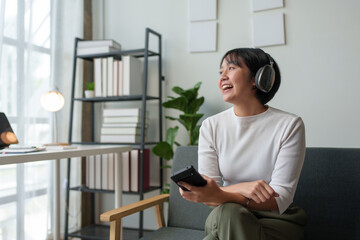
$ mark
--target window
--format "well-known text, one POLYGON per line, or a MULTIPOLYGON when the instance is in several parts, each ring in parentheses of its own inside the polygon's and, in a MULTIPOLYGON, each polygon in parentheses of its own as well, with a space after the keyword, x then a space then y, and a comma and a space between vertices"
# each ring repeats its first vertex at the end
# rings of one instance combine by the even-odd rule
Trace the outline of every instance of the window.
MULTIPOLYGON (((6 114, 19 140, 21 145, 32 145, 51 141, 51 135, 49 114, 41 109, 39 102, 42 94, 50 88, 51 59, 51 49, 52 43, 51 32, 52 20, 51 15, 53 0, 0 0, 0 107, 0 111, 6 114)), ((0 224, 0 239, 37 239, 46 239, 50 227, 49 212, 51 200, 48 193, 51 171, 50 163, 45 161, 33 163, 0 166, 0 224)))

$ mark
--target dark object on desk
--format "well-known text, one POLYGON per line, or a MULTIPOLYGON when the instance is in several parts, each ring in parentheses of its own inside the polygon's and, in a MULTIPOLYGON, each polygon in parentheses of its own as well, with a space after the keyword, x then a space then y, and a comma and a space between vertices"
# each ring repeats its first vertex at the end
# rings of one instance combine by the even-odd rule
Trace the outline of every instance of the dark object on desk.
POLYGON ((12 129, 10 124, 5 114, 1 112, 0 113, 0 149, 7 147, 11 144, 17 144, 18 142, 18 140, 15 134, 12 129))

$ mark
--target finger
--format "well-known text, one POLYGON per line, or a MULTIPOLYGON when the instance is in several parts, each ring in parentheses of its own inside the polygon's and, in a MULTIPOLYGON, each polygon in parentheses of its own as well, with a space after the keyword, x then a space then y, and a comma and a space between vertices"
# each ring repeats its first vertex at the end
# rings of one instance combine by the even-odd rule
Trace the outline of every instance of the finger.
POLYGON ((279 194, 275 192, 275 191, 270 185, 266 184, 264 185, 266 186, 264 186, 269 194, 272 196, 277 197, 279 197, 279 194))
POLYGON ((191 189, 193 186, 185 182, 178 182, 178 186, 179 185, 185 188, 190 191, 191 191, 191 189))

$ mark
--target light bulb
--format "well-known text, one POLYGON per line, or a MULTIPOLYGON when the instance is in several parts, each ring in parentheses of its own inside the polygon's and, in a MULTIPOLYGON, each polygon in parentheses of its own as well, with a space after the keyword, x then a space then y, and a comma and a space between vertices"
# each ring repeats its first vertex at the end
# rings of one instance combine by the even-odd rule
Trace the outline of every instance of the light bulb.
POLYGON ((60 92, 56 91, 48 91, 41 96, 40 103, 43 108, 48 111, 53 112, 59 111, 59 110, 63 108, 65 101, 63 96, 60 92))

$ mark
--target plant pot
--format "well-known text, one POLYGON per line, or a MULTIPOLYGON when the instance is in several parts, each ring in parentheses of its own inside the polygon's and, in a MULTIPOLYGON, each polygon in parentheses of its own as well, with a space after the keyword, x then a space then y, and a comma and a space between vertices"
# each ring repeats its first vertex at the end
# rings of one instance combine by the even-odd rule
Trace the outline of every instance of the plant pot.
POLYGON ((85 92, 85 98, 94 98, 95 96, 95 91, 93 90, 85 90, 84 94, 85 92))

